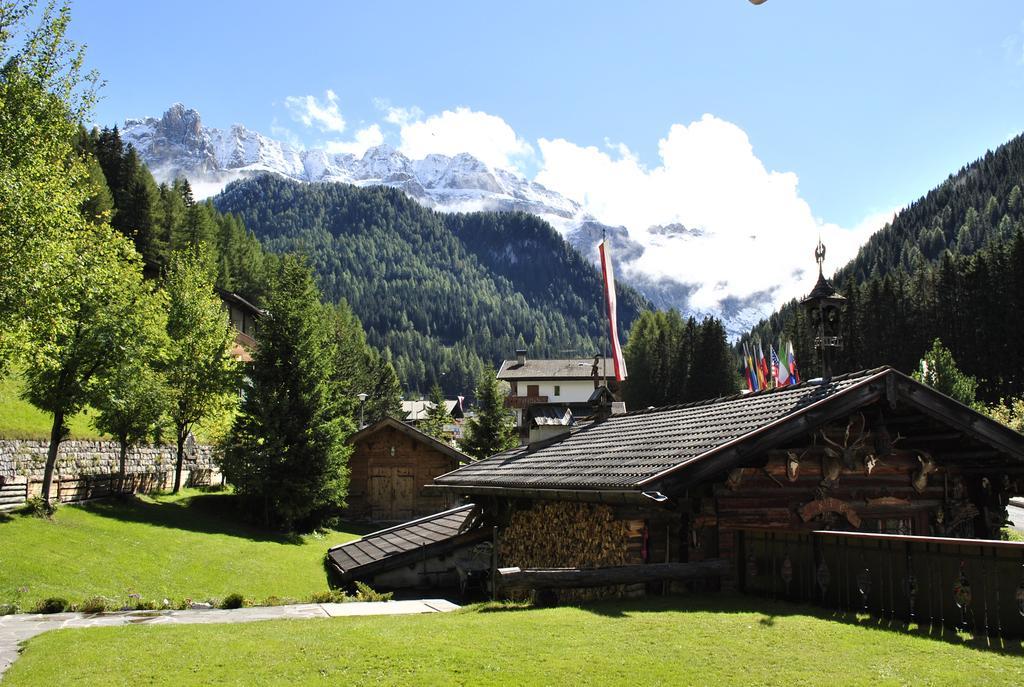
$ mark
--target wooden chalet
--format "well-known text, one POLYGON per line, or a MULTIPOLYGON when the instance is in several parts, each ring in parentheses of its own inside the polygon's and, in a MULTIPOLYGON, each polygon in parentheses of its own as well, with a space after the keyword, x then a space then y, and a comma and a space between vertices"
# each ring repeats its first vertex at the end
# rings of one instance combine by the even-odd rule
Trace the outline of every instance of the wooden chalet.
POLYGON ((263 316, 264 311, 236 293, 226 291, 221 289, 216 290, 227 313, 234 333, 234 339, 231 349, 231 356, 246 363, 252 362, 252 353, 257 345, 255 337, 256 321, 263 316))
MULTIPOLYGON (((499 566, 526 569, 570 568, 579 571, 605 568, 619 576, 603 579, 622 582, 649 579, 626 568, 658 564, 659 580, 684 579, 693 575, 675 564, 724 559, 724 583, 752 590, 792 586, 812 593, 822 584, 861 590, 838 557, 823 564, 822 532, 895 541, 908 547, 921 536, 962 541, 999 540, 1009 497, 1024 492, 1024 436, 891 368, 885 367, 778 389, 684 405, 612 415, 552 438, 492 456, 436 478, 430 490, 473 500, 484 524, 499 527, 499 566)), ((907 565, 902 577, 890 567, 890 577, 911 588, 925 578, 926 569, 911 572, 909 548, 901 549, 887 564, 907 565)), ((1003 600, 1013 600, 1024 556, 1019 544, 1005 562, 1014 572, 1004 580, 1003 600)), ((895 595, 891 581, 877 580, 872 594, 895 595)), ((945 571, 951 589, 957 567, 947 560, 945 571)), ((924 553, 913 565, 924 565, 924 553)))
POLYGON ((445 510, 456 503, 457 499, 452 493, 425 490, 424 485, 428 484, 437 476, 455 469, 461 464, 470 460, 468 456, 409 425, 392 418, 386 418, 353 434, 348 441, 355 448, 349 460, 350 480, 347 515, 351 518, 400 522, 445 510))

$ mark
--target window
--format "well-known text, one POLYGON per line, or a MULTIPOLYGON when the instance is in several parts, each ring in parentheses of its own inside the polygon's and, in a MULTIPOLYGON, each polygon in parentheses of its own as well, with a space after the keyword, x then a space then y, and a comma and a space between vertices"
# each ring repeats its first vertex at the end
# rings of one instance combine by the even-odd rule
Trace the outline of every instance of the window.
POLYGON ((553 395, 557 397, 558 396, 560 395, 560 386, 558 385, 554 385, 554 390, 553 395))

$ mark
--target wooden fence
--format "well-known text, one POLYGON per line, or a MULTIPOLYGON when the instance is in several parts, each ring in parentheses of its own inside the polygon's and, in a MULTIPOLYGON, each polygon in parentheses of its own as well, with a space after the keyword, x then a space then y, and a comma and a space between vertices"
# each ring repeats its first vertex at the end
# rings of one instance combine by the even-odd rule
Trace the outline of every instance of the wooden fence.
POLYGON ((1014 542, 825 531, 797 534, 748 530, 741 533, 737 575, 740 589, 748 593, 809 602, 853 613, 868 613, 877 617, 927 627, 950 627, 981 637, 1024 637, 1024 543, 1014 542))
POLYGON ((22 481, 8 481, 0 482, 0 512, 10 511, 15 509, 22 505, 27 499, 28 491, 28 484, 26 479, 22 481))

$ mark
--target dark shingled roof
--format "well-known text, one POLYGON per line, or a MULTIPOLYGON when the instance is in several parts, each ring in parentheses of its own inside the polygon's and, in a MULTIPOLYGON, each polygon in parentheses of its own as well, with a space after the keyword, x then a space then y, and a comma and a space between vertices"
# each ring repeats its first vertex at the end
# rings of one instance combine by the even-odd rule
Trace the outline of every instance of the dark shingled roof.
POLYGON ((489 536, 488 531, 481 529, 463 532, 469 526, 474 504, 468 504, 366 535, 360 539, 330 548, 328 554, 330 561, 345 581, 403 565, 411 557, 415 558, 428 553, 437 553, 448 544, 464 544, 463 540, 477 540, 489 536))
MULTIPOLYGON (((557 359, 535 360, 527 359, 525 363, 520 365, 517 360, 507 360, 503 361, 496 378, 503 380, 547 380, 570 379, 592 379, 592 373, 594 357, 579 359, 557 359)), ((613 363, 610 359, 599 359, 598 376, 605 372, 604 376, 613 377, 614 373, 613 363), (605 360, 606 364, 601 363, 605 360)))
POLYGON ((436 478, 437 485, 549 489, 635 489, 664 472, 690 463, 814 405, 893 372, 888 367, 834 378, 829 383, 809 382, 791 387, 682 405, 615 415, 539 445, 519 447, 471 464, 436 478))

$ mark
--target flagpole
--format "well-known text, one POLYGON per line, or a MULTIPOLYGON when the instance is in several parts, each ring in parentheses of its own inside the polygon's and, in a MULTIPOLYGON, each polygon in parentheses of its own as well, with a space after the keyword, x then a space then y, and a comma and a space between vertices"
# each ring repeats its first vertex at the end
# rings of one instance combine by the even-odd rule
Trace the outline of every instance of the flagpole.
MULTIPOLYGON (((607 373, 607 347, 611 347, 611 322, 606 329, 606 335, 603 339, 602 346, 602 381, 607 391, 608 390, 607 373)), ((603 291, 603 301, 601 305, 607 316, 608 288, 607 280, 602 277, 603 291)), ((606 243, 606 229, 602 226, 602 244, 606 243)), ((603 245, 602 250, 607 251, 607 246, 603 245)))

